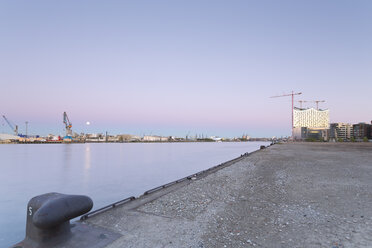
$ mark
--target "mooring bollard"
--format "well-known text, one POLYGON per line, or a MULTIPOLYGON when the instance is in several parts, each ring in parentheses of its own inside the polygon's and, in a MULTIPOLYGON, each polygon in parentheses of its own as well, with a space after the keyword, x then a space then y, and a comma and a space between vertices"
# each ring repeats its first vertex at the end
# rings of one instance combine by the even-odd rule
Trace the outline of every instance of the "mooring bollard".
POLYGON ((27 212, 26 235, 25 239, 21 242, 11 247, 14 248, 35 248, 54 247, 68 240, 71 236, 70 221, 72 219, 88 212, 93 208, 93 201, 88 196, 78 195, 68 195, 57 193, 48 193, 34 197, 30 200, 27 206, 27 212))

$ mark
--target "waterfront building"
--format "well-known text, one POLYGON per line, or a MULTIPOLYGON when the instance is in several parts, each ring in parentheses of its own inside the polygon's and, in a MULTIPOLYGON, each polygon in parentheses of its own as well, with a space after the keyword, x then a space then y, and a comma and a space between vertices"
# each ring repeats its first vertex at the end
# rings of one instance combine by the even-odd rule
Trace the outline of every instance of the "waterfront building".
POLYGON ((330 139, 337 140, 341 139, 345 141, 345 140, 349 140, 354 136, 353 133, 353 125, 348 123, 331 123, 330 126, 330 131, 329 136, 330 134, 330 139))
POLYGON ((10 134, 4 133, 0 133, 0 141, 16 141, 20 139, 20 138, 21 137, 17 136, 10 134))
POLYGON ((297 127, 293 129, 294 138, 297 140, 311 139, 320 140, 328 140, 329 134, 329 129, 321 128, 317 128, 299 127, 297 127))
POLYGON ((138 136, 129 134, 119 134, 121 135, 117 135, 118 140, 121 142, 134 142, 139 141, 142 139, 138 136))
POLYGON ((298 108, 295 107, 293 111, 294 119, 293 127, 298 127, 317 128, 321 128, 328 129, 329 127, 329 110, 317 110, 313 108, 304 109, 298 108))
POLYGON ((293 135, 295 140, 299 140, 306 139, 307 137, 307 127, 294 127, 293 130, 293 135))
POLYGON ((300 139, 300 140, 309 138, 310 139, 324 140, 328 140, 329 132, 328 133, 329 125, 329 110, 317 110, 313 108, 304 109, 295 107, 293 110, 293 133, 294 139, 300 139))
POLYGON ((95 133, 91 134, 86 134, 85 141, 88 142, 105 142, 106 140, 105 136, 101 133, 95 133))
POLYGON ((165 142, 169 140, 169 137, 155 136, 150 136, 148 135, 143 137, 143 141, 154 142, 165 142))
POLYGON ((371 139, 372 138, 371 131, 371 124, 363 123, 353 124, 353 135, 355 139, 361 140, 366 137, 369 139, 371 139))

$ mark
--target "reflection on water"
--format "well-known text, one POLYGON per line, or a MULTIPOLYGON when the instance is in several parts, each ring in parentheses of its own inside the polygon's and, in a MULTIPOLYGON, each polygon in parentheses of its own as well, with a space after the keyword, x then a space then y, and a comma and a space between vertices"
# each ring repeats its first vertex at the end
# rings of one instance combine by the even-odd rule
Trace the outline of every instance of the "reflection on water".
POLYGON ((86 144, 85 151, 85 165, 84 167, 86 171, 90 169, 91 167, 91 159, 90 148, 90 144, 86 144))
POLYGON ((85 185, 89 182, 90 176, 90 175, 89 171, 91 167, 91 152, 90 145, 88 142, 86 145, 85 143, 85 148, 84 171, 83 175, 84 181, 84 185, 85 185))
POLYGON ((243 142, 241 143, 164 143, 104 144, 49 144, 27 145, 0 145, 0 165, 1 169, 0 178, 0 247, 7 247, 23 239, 25 232, 26 207, 28 200, 37 195, 52 192, 57 192, 69 194, 82 194, 90 196, 94 202, 94 210, 101 207, 130 196, 138 196, 147 190, 205 169, 234 158, 246 152, 250 152, 258 149, 260 145, 267 144, 262 142, 243 142))
POLYGON ((72 155, 71 153, 72 145, 74 144, 64 144, 63 149, 63 153, 61 154, 62 156, 61 158, 64 162, 64 169, 66 169, 70 168, 71 164, 72 155))

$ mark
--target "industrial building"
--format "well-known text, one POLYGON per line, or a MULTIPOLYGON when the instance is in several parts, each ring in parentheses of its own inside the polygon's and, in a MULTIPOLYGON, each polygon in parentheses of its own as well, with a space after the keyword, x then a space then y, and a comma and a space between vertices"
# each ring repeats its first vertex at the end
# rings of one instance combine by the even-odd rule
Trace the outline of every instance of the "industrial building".
POLYGON ((150 142, 164 142, 169 141, 169 137, 156 136, 146 135, 143 137, 143 141, 150 142))
POLYGON ((18 141, 20 137, 18 136, 13 135, 4 133, 0 133, 0 141, 18 141))

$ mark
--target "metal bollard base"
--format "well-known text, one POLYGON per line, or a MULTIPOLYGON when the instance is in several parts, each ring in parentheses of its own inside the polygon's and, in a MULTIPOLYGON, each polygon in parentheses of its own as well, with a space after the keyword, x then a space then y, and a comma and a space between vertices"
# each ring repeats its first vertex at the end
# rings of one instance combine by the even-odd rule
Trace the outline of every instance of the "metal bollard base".
POLYGON ((44 243, 37 243, 27 238, 21 242, 10 247, 11 248, 67 248, 103 248, 109 244, 113 242, 122 236, 122 235, 100 227, 92 226, 91 225, 79 222, 74 222, 76 223, 71 224, 71 234, 68 239, 63 242, 52 241, 44 243))

